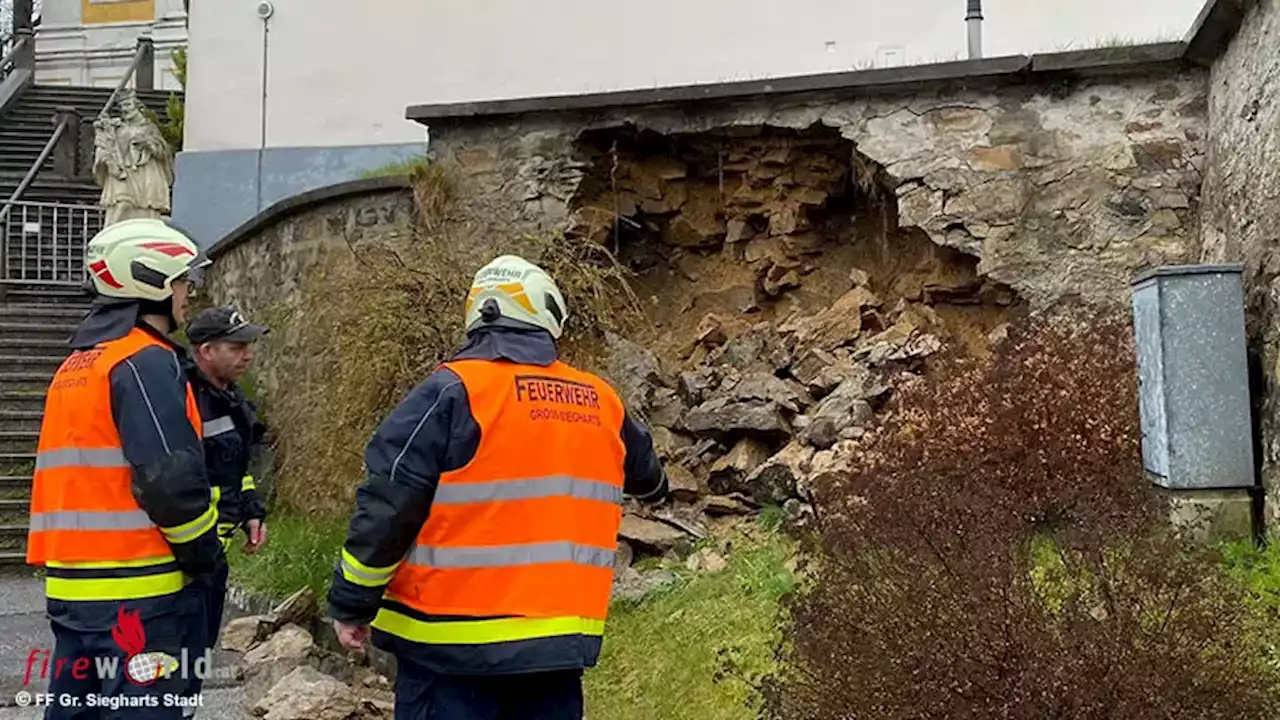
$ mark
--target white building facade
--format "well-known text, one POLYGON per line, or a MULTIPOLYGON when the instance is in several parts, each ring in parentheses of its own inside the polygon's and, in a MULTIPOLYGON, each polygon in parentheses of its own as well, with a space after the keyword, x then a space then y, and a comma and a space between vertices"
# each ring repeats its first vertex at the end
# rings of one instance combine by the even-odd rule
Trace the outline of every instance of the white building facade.
MULTIPOLYGON (((823 73, 967 59, 966 0, 651 0, 643 4, 549 0, 535 4, 514 0, 380 0, 376 3, 326 0, 197 0, 191 7, 185 150, 178 160, 174 215, 208 245, 271 203, 306 190, 356 177, 365 170, 423 152, 426 140, 421 126, 403 118, 409 105, 587 93, 823 73), (216 213, 210 209, 209 189, 216 181, 220 186, 216 213)), ((986 57, 1183 39, 1204 0, 1072 0, 983 0, 983 53, 986 57)))
POLYGON ((183 0, 44 0, 36 36, 36 64, 35 81, 39 84, 93 87, 114 87, 127 71, 132 60, 139 36, 150 36, 155 46, 154 88, 181 90, 173 71, 172 54, 175 49, 186 47, 188 42, 187 15, 183 0))

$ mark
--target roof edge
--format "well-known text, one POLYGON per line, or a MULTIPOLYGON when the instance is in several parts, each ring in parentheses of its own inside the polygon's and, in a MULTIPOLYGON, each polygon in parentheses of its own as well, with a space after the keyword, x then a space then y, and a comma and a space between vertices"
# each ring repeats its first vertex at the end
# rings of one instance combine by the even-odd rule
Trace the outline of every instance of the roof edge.
POLYGON ((1225 50, 1238 32, 1246 15, 1257 4, 1257 0, 1208 0, 1203 7, 1184 38, 1187 48, 1186 55, 1189 61, 1202 65, 1211 65, 1225 50))
POLYGON ((1080 74, 1087 75, 1136 73, 1158 66, 1185 62, 1186 42, 1176 42, 1027 55, 1018 55, 930 64, 719 83, 713 83, 573 95, 540 96, 471 102, 414 105, 407 108, 405 118, 426 125, 433 121, 449 121, 521 115, 538 112, 567 112, 721 100, 730 100, 803 93, 840 91, 851 94, 909 89, 920 84, 968 80, 1013 80, 1033 78, 1038 75, 1080 74))
POLYGON ((450 103, 415 104, 406 108, 405 118, 427 126, 432 121, 464 121, 470 119, 517 116, 537 112, 567 112, 770 96, 809 92, 842 91, 853 93, 906 89, 918 84, 965 80, 1033 78, 1040 74, 1069 74, 1088 75, 1138 73, 1159 65, 1189 63, 1206 66, 1219 56, 1235 35, 1248 9, 1259 0, 1208 0, 1182 41, 1062 52, 1017 55, 921 65, 780 77, 761 80, 734 81, 581 94, 556 95, 450 103))

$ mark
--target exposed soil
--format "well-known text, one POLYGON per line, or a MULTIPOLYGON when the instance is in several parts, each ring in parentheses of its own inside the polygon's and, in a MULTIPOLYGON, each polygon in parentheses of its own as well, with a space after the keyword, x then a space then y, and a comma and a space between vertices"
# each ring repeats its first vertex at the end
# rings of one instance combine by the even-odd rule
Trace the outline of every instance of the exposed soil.
POLYGON ((1005 320, 1016 299, 1012 291, 976 275, 977 259, 935 244, 921 231, 897 228, 896 197, 883 181, 881 170, 831 127, 815 126, 804 131, 765 127, 671 136, 627 128, 589 132, 579 141, 595 167, 575 202, 580 221, 574 230, 609 246, 636 276, 632 284, 652 325, 647 337, 636 337, 674 370, 688 363, 707 314, 715 315, 728 338, 762 321, 782 324, 791 315, 814 315, 860 284, 869 287, 887 311, 904 301, 930 306, 958 346, 978 355, 987 352, 987 335, 1005 320))

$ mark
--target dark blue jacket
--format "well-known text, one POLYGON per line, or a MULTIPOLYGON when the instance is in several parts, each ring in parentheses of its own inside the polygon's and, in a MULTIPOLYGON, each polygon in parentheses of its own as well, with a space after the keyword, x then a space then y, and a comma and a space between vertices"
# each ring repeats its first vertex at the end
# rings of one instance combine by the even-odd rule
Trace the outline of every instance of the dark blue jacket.
MULTIPOLYGON (((480 443, 480 429, 471 413, 466 392, 458 375, 442 367, 409 393, 399 406, 383 421, 365 450, 367 477, 356 493, 356 510, 351 521, 345 547, 359 562, 371 567, 390 567, 407 554, 427 519, 440 474, 461 468, 472 459, 480 443)), ((473 334, 455 359, 481 359, 547 366, 557 359, 557 348, 549 333, 491 327, 473 334)), ((626 451, 624 493, 653 503, 666 497, 667 481, 648 430, 628 415, 621 432, 626 451)), ((354 624, 370 624, 383 602, 384 587, 366 587, 347 581, 338 568, 329 593, 329 614, 336 620, 354 624)), ((441 672, 467 672, 471 659, 462 647, 455 668, 437 666, 441 672)), ((392 650, 395 638, 384 638, 379 643, 392 650)))
POLYGON ((244 489, 243 482, 251 467, 266 430, 259 419, 255 408, 236 385, 223 389, 214 384, 193 361, 184 361, 183 367, 192 387, 204 425, 203 442, 209 483, 221 487, 221 498, 218 508, 218 525, 242 526, 250 519, 265 519, 266 511, 257 489, 244 489))

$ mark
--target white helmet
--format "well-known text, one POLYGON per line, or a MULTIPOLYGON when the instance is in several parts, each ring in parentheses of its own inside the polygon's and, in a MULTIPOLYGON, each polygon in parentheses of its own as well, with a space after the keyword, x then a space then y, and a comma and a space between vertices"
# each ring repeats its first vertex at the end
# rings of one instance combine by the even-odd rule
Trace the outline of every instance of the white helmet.
POLYGON ((494 323, 501 324, 501 320, 546 329, 554 338, 559 339, 568 316, 566 304, 556 284, 543 269, 517 256, 505 255, 497 258, 477 272, 465 304, 465 325, 468 332, 481 325, 494 323))
POLYGON ((172 296, 172 282, 193 270, 209 265, 210 261, 202 255, 198 246, 185 234, 161 220, 140 218, 121 221, 104 228, 86 246, 86 264, 96 292, 107 297, 163 302, 172 296))

